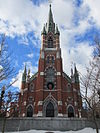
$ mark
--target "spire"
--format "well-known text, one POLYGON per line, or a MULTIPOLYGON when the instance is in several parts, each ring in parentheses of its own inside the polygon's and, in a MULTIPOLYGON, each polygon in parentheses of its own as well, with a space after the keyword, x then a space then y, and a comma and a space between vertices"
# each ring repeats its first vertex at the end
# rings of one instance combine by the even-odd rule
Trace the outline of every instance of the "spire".
POLYGON ((74 64, 74 74, 75 82, 78 83, 79 83, 79 76, 76 66, 76 64, 74 64))
POLYGON ((26 68, 26 63, 25 65, 24 72, 22 76, 22 81, 25 82, 26 82, 27 71, 26 68))
POLYGON ((24 73, 26 74, 26 65, 25 63, 24 73))
POLYGON ((76 64, 74 64, 74 69, 76 75, 77 73, 77 71, 76 64))
POLYGON ((50 3, 49 15, 49 20, 48 21, 52 23, 53 23, 53 17, 52 12, 51 5, 50 3))
POLYGON ((42 31, 42 32, 40 33, 45 35, 46 34, 45 23, 42 31))
POLYGON ((54 32, 55 30, 55 25, 53 20, 53 16, 51 7, 51 3, 50 5, 49 14, 47 25, 47 32, 54 32))
POLYGON ((28 83, 30 79, 30 69, 28 69, 27 81, 28 83))
POLYGON ((57 24, 56 27, 55 34, 61 35, 60 34, 60 33, 58 29, 58 28, 57 24))
POLYGON ((71 67, 71 77, 73 77, 73 69, 71 67))

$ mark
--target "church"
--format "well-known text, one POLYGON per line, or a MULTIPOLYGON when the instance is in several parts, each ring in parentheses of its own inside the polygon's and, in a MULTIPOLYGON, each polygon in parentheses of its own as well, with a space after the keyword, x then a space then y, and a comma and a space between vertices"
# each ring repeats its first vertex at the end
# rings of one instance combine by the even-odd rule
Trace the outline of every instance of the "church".
POLYGON ((61 54, 60 41, 60 32, 58 27, 55 23, 53 19, 53 15, 51 7, 51 3, 50 6, 48 18, 48 19, 47 23, 43 26, 43 29, 41 33, 41 44, 40 55, 38 65, 38 72, 36 73, 32 76, 30 76, 30 69, 27 73, 26 65, 22 76, 21 87, 21 91, 20 91, 18 104, 19 110, 19 116, 22 117, 75 117, 79 118, 81 117, 82 107, 82 99, 80 91, 80 87, 79 76, 76 66, 74 66, 74 70, 71 69, 71 74, 70 78, 63 70, 63 67, 61 54))

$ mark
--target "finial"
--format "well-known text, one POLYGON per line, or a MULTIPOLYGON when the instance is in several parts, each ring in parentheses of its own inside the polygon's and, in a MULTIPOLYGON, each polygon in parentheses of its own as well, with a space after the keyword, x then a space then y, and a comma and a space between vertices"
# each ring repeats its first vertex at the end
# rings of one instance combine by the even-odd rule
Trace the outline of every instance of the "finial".
POLYGON ((52 0, 49 0, 49 5, 51 10, 51 6, 52 0))
POLYGON ((51 5, 50 3, 50 7, 51 9, 51 5))

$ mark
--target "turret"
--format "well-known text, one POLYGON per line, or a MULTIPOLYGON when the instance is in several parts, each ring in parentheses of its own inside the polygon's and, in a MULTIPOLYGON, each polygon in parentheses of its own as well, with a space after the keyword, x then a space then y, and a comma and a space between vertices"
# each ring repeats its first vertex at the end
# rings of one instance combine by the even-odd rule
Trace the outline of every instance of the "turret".
POLYGON ((46 35, 46 32, 45 23, 42 31, 41 34, 42 35, 46 35))

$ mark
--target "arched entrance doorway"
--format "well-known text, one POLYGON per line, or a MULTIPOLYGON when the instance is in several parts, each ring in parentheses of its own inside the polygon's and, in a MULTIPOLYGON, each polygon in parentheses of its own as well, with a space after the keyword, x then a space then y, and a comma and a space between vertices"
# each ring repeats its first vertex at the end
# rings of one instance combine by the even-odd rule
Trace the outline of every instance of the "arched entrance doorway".
POLYGON ((54 117, 54 107, 52 103, 50 101, 47 105, 46 110, 46 117, 54 117))
POLYGON ((32 117, 33 115, 33 109, 31 105, 27 108, 27 117, 32 117))
POLYGON ((68 109, 68 117, 74 117, 74 110, 72 106, 69 106, 68 109))

